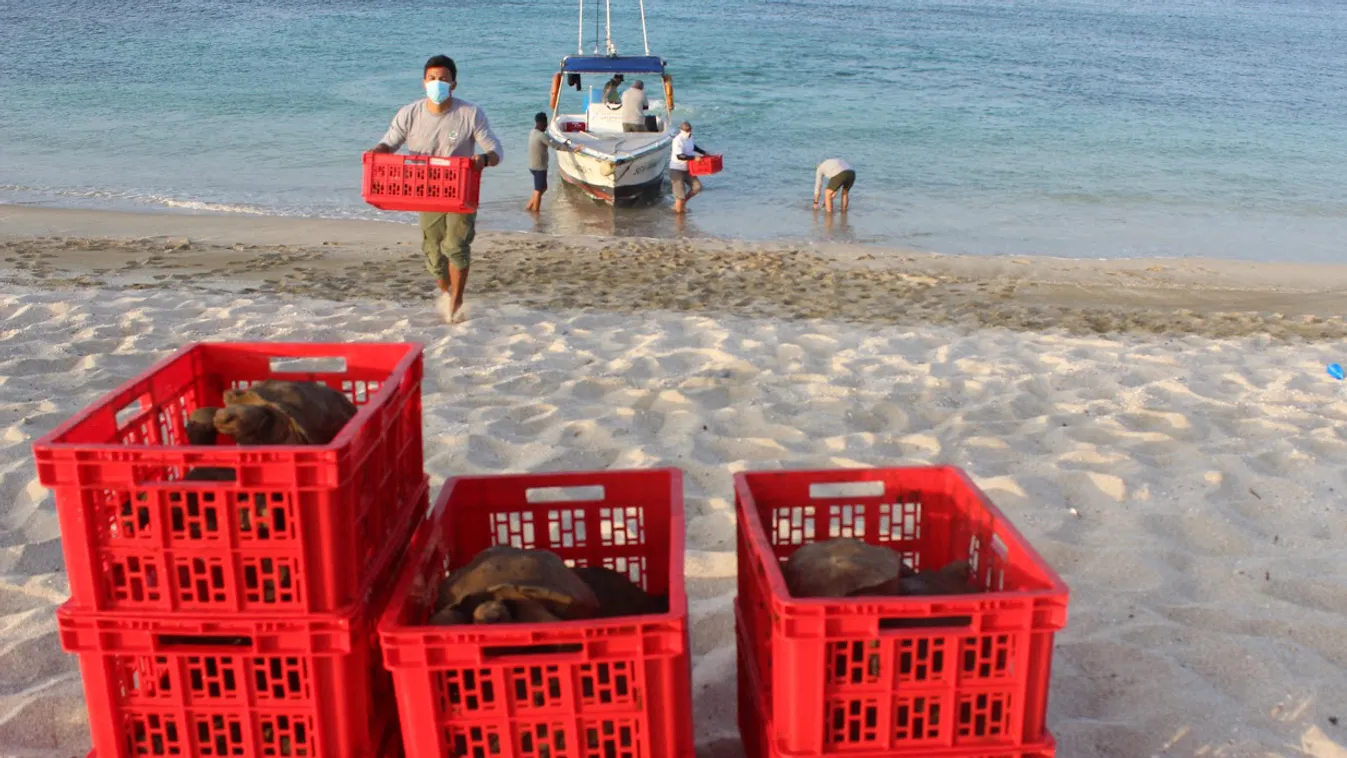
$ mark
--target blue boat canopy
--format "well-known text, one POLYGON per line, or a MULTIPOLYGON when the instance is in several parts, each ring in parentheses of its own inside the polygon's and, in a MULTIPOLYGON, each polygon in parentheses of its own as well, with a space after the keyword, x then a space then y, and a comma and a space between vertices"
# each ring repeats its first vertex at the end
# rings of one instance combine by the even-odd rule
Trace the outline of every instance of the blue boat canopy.
POLYGON ((664 72, 665 62, 657 56, 568 56, 562 60, 562 71, 570 73, 583 73, 606 74, 616 73, 651 74, 660 74, 664 72))

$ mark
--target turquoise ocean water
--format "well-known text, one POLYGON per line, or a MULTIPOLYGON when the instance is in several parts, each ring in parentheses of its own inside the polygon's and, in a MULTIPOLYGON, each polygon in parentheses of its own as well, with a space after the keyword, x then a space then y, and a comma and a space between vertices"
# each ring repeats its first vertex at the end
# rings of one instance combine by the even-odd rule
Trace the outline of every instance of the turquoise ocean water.
MULTIPOLYGON (((509 151, 505 166, 487 175, 479 227, 547 232, 855 241, 945 252, 1090 257, 1185 256, 1339 262, 1347 251, 1347 2, 1322 0, 647 0, 650 43, 672 66, 680 115, 696 123, 700 143, 726 155, 726 172, 710 179, 685 225, 675 225, 667 206, 613 214, 555 182, 539 222, 521 211, 529 189, 523 146, 533 113, 544 109, 558 60, 577 47, 577 5, 569 0, 71 0, 0 0, 0 202, 95 208, 389 218, 361 202, 359 152, 377 142, 397 107, 420 96, 420 66, 431 53, 449 53, 460 63, 460 96, 483 105, 509 151), (825 224, 810 208, 813 167, 831 155, 845 157, 859 169, 852 214, 844 223, 825 224)), ((636 0, 613 0, 614 35, 624 53, 642 51, 636 0)))

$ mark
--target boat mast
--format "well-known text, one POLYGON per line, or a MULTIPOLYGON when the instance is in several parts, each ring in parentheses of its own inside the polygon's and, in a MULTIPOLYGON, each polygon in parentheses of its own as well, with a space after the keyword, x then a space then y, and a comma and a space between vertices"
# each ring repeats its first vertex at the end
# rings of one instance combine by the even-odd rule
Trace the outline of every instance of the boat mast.
POLYGON ((605 30, 606 42, 605 51, 607 55, 616 55, 616 49, 611 37, 611 0, 605 0, 606 22, 605 30))
POLYGON ((640 0, 640 9, 643 37, 646 56, 650 55, 650 51, 647 32, 644 5, 644 0, 640 0))
POLYGON ((584 0, 580 0, 579 5, 579 18, 578 31, 577 54, 583 55, 583 28, 584 0))

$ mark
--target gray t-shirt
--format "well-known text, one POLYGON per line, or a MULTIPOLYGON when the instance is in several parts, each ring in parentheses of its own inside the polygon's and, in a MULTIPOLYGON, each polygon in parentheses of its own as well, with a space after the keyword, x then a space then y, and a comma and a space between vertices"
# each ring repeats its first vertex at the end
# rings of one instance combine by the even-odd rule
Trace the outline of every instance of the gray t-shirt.
POLYGON ((640 124, 644 122, 644 113, 648 106, 648 101, 643 90, 632 87, 624 92, 621 97, 621 106, 620 111, 621 119, 624 124, 640 124))
POLYGON ((852 166, 843 159, 836 158, 832 158, 824 161, 819 164, 816 170, 815 196, 819 193, 821 187, 825 181, 829 181, 838 174, 844 171, 854 170, 852 166))
POLYGON ((549 152, 550 142, 546 132, 536 129, 531 130, 528 142, 529 162, 529 169, 535 171, 546 171, 549 167, 549 152))
POLYGON ((405 106, 398 111, 381 143, 396 151, 405 144, 410 154, 443 157, 471 157, 474 153, 474 143, 485 152, 495 152, 503 161, 504 155, 502 145, 492 131, 486 116, 479 107, 467 101, 454 98, 449 109, 443 114, 432 114, 427 108, 428 101, 422 99, 405 106))

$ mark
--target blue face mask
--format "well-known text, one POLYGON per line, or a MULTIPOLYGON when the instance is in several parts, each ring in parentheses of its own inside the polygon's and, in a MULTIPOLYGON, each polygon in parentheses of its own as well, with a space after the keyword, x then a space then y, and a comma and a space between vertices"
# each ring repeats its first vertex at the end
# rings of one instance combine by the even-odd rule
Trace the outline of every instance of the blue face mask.
POLYGON ((426 94, 429 99, 436 104, 441 104, 449 98, 451 89, 450 83, 438 80, 433 80, 425 83, 426 94))

